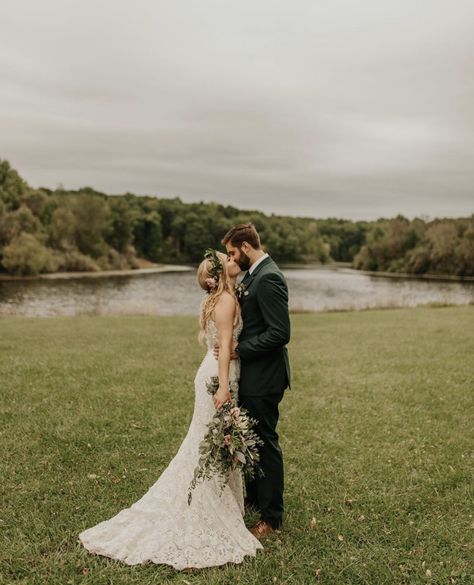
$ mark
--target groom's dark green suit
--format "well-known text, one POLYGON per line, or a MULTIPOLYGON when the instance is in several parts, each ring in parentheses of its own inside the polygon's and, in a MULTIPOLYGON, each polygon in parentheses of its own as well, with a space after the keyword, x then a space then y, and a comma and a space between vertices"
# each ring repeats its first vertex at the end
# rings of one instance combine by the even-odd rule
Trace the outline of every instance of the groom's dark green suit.
POLYGON ((285 278, 275 262, 268 256, 257 265, 250 275, 249 271, 242 282, 245 288, 239 299, 242 311, 243 326, 236 349, 241 359, 241 369, 239 387, 239 404, 248 411, 250 416, 259 421, 255 429, 265 443, 260 450, 260 464, 266 476, 249 481, 246 486, 247 502, 255 506, 260 512, 261 518, 275 528, 279 527, 283 520, 283 501, 284 475, 282 454, 276 430, 279 415, 278 407, 286 388, 291 387, 291 377, 288 353, 286 345, 290 339, 290 322, 288 308, 288 290, 285 278))

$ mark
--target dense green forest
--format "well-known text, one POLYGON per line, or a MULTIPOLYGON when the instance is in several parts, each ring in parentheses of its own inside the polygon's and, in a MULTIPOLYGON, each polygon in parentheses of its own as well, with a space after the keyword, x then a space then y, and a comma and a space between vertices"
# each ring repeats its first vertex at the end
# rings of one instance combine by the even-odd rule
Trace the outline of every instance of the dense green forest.
POLYGON ((178 198, 160 198, 129 194, 108 196, 89 187, 73 191, 63 189, 31 188, 5 160, 0 160, 0 271, 23 275, 60 271, 91 271, 140 267, 139 258, 155 262, 194 263, 200 261, 204 249, 209 246, 221 247, 220 241, 225 232, 236 223, 252 221, 256 225, 266 249, 280 262, 306 263, 339 261, 350 262, 354 268, 377 271, 466 275, 474 275, 474 214, 468 218, 424 220, 417 218, 410 220, 400 215, 395 218, 372 221, 352 221, 334 218, 322 219, 268 215, 256 210, 249 211, 214 203, 184 203, 178 198))

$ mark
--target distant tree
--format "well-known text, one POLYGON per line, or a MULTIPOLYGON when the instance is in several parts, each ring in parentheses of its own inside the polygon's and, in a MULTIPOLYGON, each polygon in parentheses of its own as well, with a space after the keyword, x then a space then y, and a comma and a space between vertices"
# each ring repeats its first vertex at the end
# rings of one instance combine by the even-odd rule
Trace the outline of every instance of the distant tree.
POLYGON ((132 233, 133 235, 133 244, 139 256, 155 262, 159 261, 161 257, 162 247, 162 238, 161 215, 156 211, 151 211, 137 215, 133 223, 132 233))
POLYGON ((316 221, 312 221, 307 224, 306 231, 302 234, 303 241, 305 242, 305 250, 304 257, 306 257, 307 261, 318 261, 322 263, 326 263, 334 259, 332 255, 332 250, 330 244, 324 240, 321 236, 318 225, 316 221))
POLYGON ((44 246, 41 242, 37 240, 33 234, 27 233, 21 233, 8 245, 3 249, 2 262, 3 267, 8 271, 14 274, 25 275, 35 275, 44 272, 53 272, 57 270, 60 265, 60 258, 51 250, 44 246))
POLYGON ((458 274, 462 276, 474 276, 474 213, 471 217, 465 220, 461 220, 460 242, 456 250, 456 262, 458 269, 458 274))
POLYGON ((81 192, 74 197, 73 207, 73 211, 75 218, 75 240, 78 248, 81 252, 94 258, 99 258, 106 250, 105 240, 110 233, 112 228, 112 218, 109 206, 107 200, 87 190, 81 192))
POLYGON ((98 263, 88 256, 82 254, 74 248, 63 252, 59 255, 60 263, 58 269, 59 271, 70 272, 90 272, 99 271, 101 268, 98 263))
POLYGON ((0 159, 0 199, 3 203, 7 211, 15 210, 20 206, 22 197, 30 190, 27 184, 18 174, 16 170, 12 169, 8 161, 0 159))
POLYGON ((356 254, 365 242, 366 234, 370 227, 370 222, 354 222, 342 219, 332 218, 321 220, 316 220, 319 232, 324 239, 330 246, 330 256, 336 261, 347 262, 351 262, 356 254))
POLYGON ((4 245, 7 244, 22 233, 40 234, 44 231, 41 223, 38 218, 34 216, 30 209, 26 205, 22 205, 13 211, 7 212, 3 211, 1 216, 0 225, 0 245, 4 245))
POLYGON ((422 223, 413 224, 401 214, 395 218, 388 220, 378 220, 367 233, 366 242, 353 259, 354 268, 376 271, 387 271, 392 272, 403 271, 405 262, 405 253, 414 248, 421 238, 424 227, 422 223))
MULTIPOLYGON (((133 209, 129 202, 122 198, 110 198, 109 205, 111 212, 111 228, 106 237, 107 242, 120 253, 124 252, 132 245, 134 237, 134 218, 133 209)), ((161 232, 161 224, 160 229, 161 232)))
POLYGON ((425 235, 425 240, 427 245, 430 250, 430 270, 439 273, 449 273, 453 268, 453 261, 456 256, 456 251, 457 247, 460 243, 456 227, 453 222, 440 221, 429 226, 425 235))
POLYGON ((50 198, 46 193, 40 190, 35 190, 31 189, 24 194, 21 199, 23 204, 29 208, 35 217, 37 217, 43 224, 46 218, 45 214, 50 198))
POLYGON ((76 220, 76 216, 71 208, 69 204, 64 204, 58 207, 53 211, 49 225, 47 226, 48 232, 48 242, 51 247, 61 250, 71 250, 75 248, 76 220))
POLYGON ((153 198, 156 206, 151 209, 149 207, 151 198, 139 198, 141 206, 144 211, 158 211, 161 218, 162 232, 162 236, 164 240, 168 239, 171 236, 176 236, 173 232, 173 225, 177 216, 181 215, 185 211, 186 207, 179 198, 169 199, 167 198, 158 200, 153 198))
POLYGON ((202 217, 197 213, 192 211, 186 214, 181 225, 182 227, 182 239, 183 245, 182 250, 186 258, 191 261, 196 262, 201 261, 204 250, 209 246, 215 245, 210 236, 202 217))
POLYGON ((407 257, 406 262, 407 268, 410 272, 419 273, 427 272, 441 274, 456 274, 462 276, 474 276, 474 216, 469 219, 455 220, 448 219, 438 220, 433 220, 427 228, 424 239, 407 257))

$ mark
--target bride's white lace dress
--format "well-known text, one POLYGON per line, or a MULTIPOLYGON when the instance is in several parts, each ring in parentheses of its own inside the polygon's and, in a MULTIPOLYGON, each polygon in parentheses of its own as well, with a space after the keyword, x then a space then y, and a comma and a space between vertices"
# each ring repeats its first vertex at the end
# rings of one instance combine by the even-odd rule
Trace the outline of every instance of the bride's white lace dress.
MULTIPOLYGON (((78 539, 88 551, 122 561, 129 565, 151 562, 170 565, 179 570, 190 567, 200 568, 221 565, 229 562, 241 563, 246 555, 255 556, 257 549, 264 548, 259 540, 253 536, 244 523, 243 481, 240 471, 236 470, 231 475, 229 483, 221 494, 217 479, 204 480, 193 491, 192 503, 188 507, 188 488, 199 458, 198 447, 206 431, 206 426, 215 411, 212 396, 207 392, 206 382, 210 377, 218 375, 218 365, 213 353, 213 346, 217 339, 216 323, 210 319, 206 332, 207 352, 195 376, 195 398, 194 411, 188 432, 177 453, 159 478, 139 500, 130 507, 122 510, 115 516, 81 532, 78 539)), ((230 382, 238 382, 240 374, 240 360, 231 360, 230 371, 230 382)), ((242 327, 241 321, 234 326, 234 338, 238 337, 242 327)))

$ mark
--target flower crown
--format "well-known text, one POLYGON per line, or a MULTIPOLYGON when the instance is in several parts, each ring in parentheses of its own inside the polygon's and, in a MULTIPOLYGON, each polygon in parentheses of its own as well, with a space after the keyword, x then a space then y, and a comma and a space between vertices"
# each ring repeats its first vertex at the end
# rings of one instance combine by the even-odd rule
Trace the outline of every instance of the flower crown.
POLYGON ((207 248, 204 254, 204 258, 209 260, 211 264, 210 272, 212 277, 206 279, 205 281, 209 288, 209 291, 217 287, 217 282, 218 284, 220 274, 223 269, 222 263, 218 257, 215 249, 211 248, 207 248))

